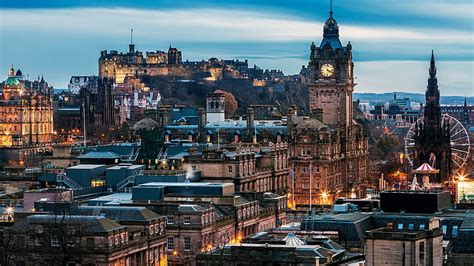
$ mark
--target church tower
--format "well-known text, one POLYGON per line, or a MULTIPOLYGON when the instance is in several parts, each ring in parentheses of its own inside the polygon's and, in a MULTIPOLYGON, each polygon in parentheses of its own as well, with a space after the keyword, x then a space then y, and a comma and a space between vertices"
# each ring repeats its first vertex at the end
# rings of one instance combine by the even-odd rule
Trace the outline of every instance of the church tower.
POLYGON ((323 38, 318 48, 314 43, 311 46, 311 52, 309 65, 310 73, 308 84, 310 92, 310 109, 311 113, 318 113, 318 117, 322 120, 323 124, 336 128, 344 129, 346 134, 352 124, 353 111, 352 110, 352 95, 355 84, 353 78, 352 45, 349 43, 344 48, 339 39, 339 27, 333 16, 332 6, 329 17, 326 21, 323 30, 323 38))

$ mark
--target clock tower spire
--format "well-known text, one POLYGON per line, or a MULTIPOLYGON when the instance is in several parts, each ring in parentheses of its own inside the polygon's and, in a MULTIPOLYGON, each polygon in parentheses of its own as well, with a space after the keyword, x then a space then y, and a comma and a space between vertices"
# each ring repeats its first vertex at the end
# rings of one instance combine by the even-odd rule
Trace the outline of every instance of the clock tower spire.
POLYGON ((353 76, 352 47, 349 42, 346 47, 342 45, 339 37, 339 27, 333 15, 332 0, 329 15, 324 25, 323 30, 323 38, 318 48, 316 45, 311 45, 311 52, 309 64, 310 74, 308 85, 310 92, 310 111, 320 114, 322 109, 322 117, 319 115, 323 123, 334 128, 342 128, 345 133, 352 124, 352 94, 355 85, 353 81, 353 76))

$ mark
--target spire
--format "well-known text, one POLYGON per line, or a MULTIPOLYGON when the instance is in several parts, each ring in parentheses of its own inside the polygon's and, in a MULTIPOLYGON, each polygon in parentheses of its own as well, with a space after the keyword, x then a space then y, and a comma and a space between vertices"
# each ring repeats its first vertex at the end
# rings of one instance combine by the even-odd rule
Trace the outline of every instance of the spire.
POLYGON ((330 17, 332 17, 333 13, 333 7, 332 2, 333 4, 332 0, 330 0, 330 17))
POLYGON ((432 49, 432 52, 430 66, 429 72, 430 78, 436 78, 436 69, 434 56, 434 52, 432 49))
POLYGON ((342 45, 339 39, 339 29, 338 25, 336 21, 333 17, 333 13, 332 0, 330 0, 330 8, 329 17, 326 21, 323 28, 323 39, 320 46, 321 48, 328 44, 334 49, 340 48, 343 46, 342 45))
POLYGON ((467 107, 467 97, 465 97, 464 102, 464 107, 467 107))
POLYGON ((12 63, 10 70, 9 68, 9 77, 14 77, 15 75, 15 71, 12 63))
POLYGON ((130 44, 133 44, 133 29, 131 29, 131 34, 130 32, 131 39, 130 44))

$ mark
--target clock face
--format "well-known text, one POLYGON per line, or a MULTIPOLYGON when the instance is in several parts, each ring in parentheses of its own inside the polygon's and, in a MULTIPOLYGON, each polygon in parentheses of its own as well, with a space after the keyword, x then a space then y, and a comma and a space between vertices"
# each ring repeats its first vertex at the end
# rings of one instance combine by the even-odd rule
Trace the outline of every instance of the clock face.
POLYGON ((324 64, 323 66, 322 64, 321 70, 321 74, 325 77, 329 77, 333 76, 334 72, 334 67, 330 64, 324 64))

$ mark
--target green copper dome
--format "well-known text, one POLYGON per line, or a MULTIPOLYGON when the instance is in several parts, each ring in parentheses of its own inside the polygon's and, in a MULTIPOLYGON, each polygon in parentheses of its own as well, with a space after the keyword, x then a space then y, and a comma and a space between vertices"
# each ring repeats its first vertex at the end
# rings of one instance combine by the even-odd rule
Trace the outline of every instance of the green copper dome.
POLYGON ((11 76, 6 79, 5 84, 7 86, 19 86, 20 84, 20 82, 18 78, 14 77, 11 77, 11 76))

